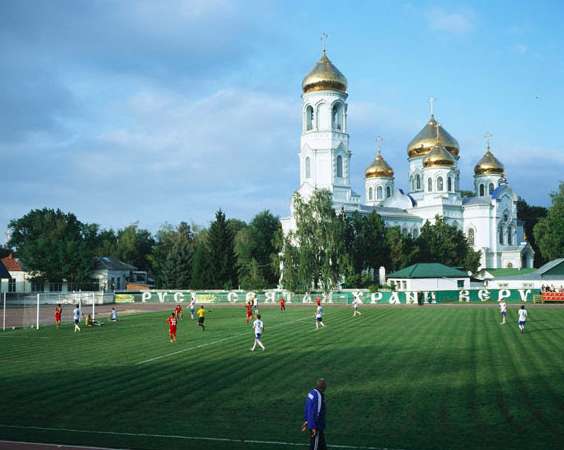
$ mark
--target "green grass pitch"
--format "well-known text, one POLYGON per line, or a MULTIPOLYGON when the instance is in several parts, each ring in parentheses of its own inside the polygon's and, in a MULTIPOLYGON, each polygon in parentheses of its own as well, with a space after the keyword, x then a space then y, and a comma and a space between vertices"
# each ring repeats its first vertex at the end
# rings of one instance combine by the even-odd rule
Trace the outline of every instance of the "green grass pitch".
POLYGON ((273 307, 263 309, 265 351, 250 352, 253 331, 244 324, 244 308, 210 306, 205 333, 186 317, 179 325, 177 344, 167 342, 166 312, 123 316, 119 323, 73 333, 71 324, 59 329, 19 330, 0 333, 0 439, 146 449, 249 449, 264 450, 301 447, 281 444, 242 442, 248 440, 303 444, 307 439, 300 431, 305 395, 319 376, 327 378, 328 443, 346 446, 417 450, 478 449, 564 449, 564 307, 530 307, 526 335, 520 335, 516 323, 516 309, 511 309, 507 325, 501 326, 496 308, 477 305, 462 306, 362 307, 362 317, 353 318, 350 307, 326 306, 325 329, 314 331, 313 307, 290 306, 285 314, 273 307), (192 440, 185 437, 208 437, 214 440, 192 440))

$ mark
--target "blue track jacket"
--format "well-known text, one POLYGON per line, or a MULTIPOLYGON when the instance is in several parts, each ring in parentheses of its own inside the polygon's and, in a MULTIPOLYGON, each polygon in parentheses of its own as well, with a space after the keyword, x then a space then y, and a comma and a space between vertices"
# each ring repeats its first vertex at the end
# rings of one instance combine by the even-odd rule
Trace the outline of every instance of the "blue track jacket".
POLYGON ((305 403, 304 414, 304 421, 307 421, 307 429, 316 429, 322 432, 325 428, 325 411, 326 413, 325 399, 322 393, 316 389, 312 389, 307 395, 305 403))

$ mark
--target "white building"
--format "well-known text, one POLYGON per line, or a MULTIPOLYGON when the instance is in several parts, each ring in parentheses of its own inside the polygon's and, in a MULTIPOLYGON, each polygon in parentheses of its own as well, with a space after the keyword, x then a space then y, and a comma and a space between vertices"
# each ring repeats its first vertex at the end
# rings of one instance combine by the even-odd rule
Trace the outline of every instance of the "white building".
POLYGON ((468 274, 457 269, 438 263, 419 263, 407 267, 392 273, 388 277, 388 283, 393 286, 398 291, 445 291, 467 289, 470 287, 470 278, 468 274))
MULTIPOLYGON (((407 146, 409 173, 406 189, 397 188, 393 169, 387 164, 379 149, 374 160, 365 171, 364 201, 352 188, 350 180, 350 158, 347 110, 347 79, 331 62, 324 51, 320 59, 302 82, 303 95, 302 128, 299 161, 300 184, 297 192, 307 201, 315 189, 328 189, 333 195, 334 207, 338 210, 368 212, 375 210, 383 219, 387 226, 398 226, 405 232, 415 237, 426 220, 433 222, 437 215, 464 231, 473 248, 482 252, 481 266, 489 268, 514 267, 532 267, 535 253, 525 239, 523 227, 517 219, 517 197, 508 183, 503 165, 493 154, 488 144, 484 155, 474 168, 474 191, 472 196, 462 196, 460 188, 460 172, 458 168, 460 149, 458 142, 431 116, 428 122, 407 146)), ((291 215, 281 220, 285 234, 296 228, 292 204, 291 215)))

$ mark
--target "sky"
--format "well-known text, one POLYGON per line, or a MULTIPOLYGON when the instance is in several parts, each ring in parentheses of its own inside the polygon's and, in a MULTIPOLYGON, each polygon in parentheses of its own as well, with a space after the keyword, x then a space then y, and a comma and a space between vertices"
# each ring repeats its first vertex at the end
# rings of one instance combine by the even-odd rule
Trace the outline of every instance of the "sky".
POLYGON ((362 194, 364 170, 374 158, 377 136, 383 136, 382 154, 395 170, 397 187, 407 187, 407 145, 429 119, 429 97, 434 96, 437 120, 460 142, 462 188, 471 189, 473 167, 484 152, 484 134, 490 132, 493 153, 503 162, 512 188, 530 204, 549 206, 550 195, 564 178, 564 124, 562 110, 564 95, 564 3, 557 1, 354 1, 118 0, 5 0, 0 3, 0 135, 1 178, 0 231, 5 236, 8 222, 35 208, 57 208, 75 213, 81 221, 117 228, 136 223, 155 232, 163 223, 191 222, 206 226, 220 207, 230 217, 248 220, 265 208, 282 217, 289 215, 289 199, 298 186, 298 156, 301 127, 301 81, 320 57, 320 33, 328 33, 327 52, 332 61, 348 79, 352 188, 362 194))

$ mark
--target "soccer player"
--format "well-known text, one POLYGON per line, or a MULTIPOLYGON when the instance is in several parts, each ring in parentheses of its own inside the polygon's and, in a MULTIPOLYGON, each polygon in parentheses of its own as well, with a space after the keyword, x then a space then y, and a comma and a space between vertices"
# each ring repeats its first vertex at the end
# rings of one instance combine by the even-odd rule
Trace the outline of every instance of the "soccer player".
POLYGON ((281 297, 279 301, 280 307, 280 311, 284 312, 286 309, 286 302, 284 298, 285 297, 281 297))
POLYGON ((264 329, 264 325, 260 314, 258 314, 256 319, 253 323, 253 327, 255 335, 255 337, 254 344, 250 351, 255 351, 256 346, 259 345, 263 351, 265 350, 265 346, 262 344, 261 339, 262 334, 264 329))
POLYGON ((112 307, 111 314, 111 321, 116 322, 117 322, 117 311, 115 307, 112 307))
POLYGON ((319 329, 320 325, 321 327, 325 327, 325 326, 323 322, 323 307, 320 305, 318 306, 317 307, 315 316, 316 320, 316 329, 319 329))
POLYGON ((206 311, 203 305, 201 305, 198 310, 197 312, 198 320, 198 326, 202 327, 202 331, 205 331, 205 326, 204 324, 206 311))
POLYGON ((500 300, 499 302, 499 306, 501 318, 501 323, 499 324, 504 324, 506 323, 507 309, 507 305, 505 301, 504 300, 500 300))
POLYGON ((182 316, 183 312, 182 307, 180 304, 177 304, 175 308, 175 312, 177 320, 182 320, 182 316))
POLYGON ((195 297, 193 297, 189 305, 191 318, 193 321, 195 318, 195 309, 196 301, 195 297))
POLYGON ((79 325, 80 321, 80 316, 81 314, 78 303, 74 308, 73 313, 74 327, 74 331, 76 334, 77 330, 79 333, 81 330, 79 325))
POLYGON ((327 446, 324 433, 325 429, 325 416, 326 410, 325 397, 324 393, 326 389, 326 381, 322 378, 317 381, 317 386, 307 394, 304 410, 304 422, 302 426, 302 431, 309 431, 310 437, 310 450, 326 450, 327 446))
POLYGON ((61 304, 58 304, 55 309, 55 317, 56 327, 59 328, 60 328, 62 320, 62 309, 61 304))
POLYGON ((319 296, 317 296, 315 300, 316 304, 318 307, 321 306, 321 300, 319 296))
POLYGON ((246 309, 246 324, 248 325, 252 319, 253 315, 252 306, 251 301, 247 302, 245 307, 246 309))
POLYGON ((518 311, 518 316, 519 318, 518 323, 521 334, 524 334, 527 317, 527 310, 525 309, 525 305, 520 306, 522 307, 518 311))
POLYGON ((173 311, 166 321, 169 325, 169 336, 171 344, 176 342, 177 326, 177 320, 175 312, 173 311))
POLYGON ((360 310, 359 312, 359 307, 361 303, 361 300, 357 298, 355 298, 352 303, 353 307, 353 317, 358 316, 356 315, 360 316, 361 314, 360 310))

